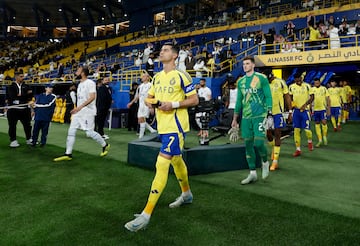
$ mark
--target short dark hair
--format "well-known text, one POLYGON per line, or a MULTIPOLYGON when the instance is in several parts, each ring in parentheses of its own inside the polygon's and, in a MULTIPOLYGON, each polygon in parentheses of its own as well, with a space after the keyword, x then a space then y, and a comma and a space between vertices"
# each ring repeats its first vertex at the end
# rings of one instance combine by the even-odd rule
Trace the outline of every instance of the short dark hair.
POLYGON ((162 45, 165 46, 163 45, 171 46, 171 50, 175 53, 178 54, 179 52, 179 47, 175 45, 171 42, 166 42, 162 45))
POLYGON ((255 60, 253 56, 246 56, 243 60, 243 61, 248 60, 249 60, 253 63, 255 64, 255 60))
POLYGON ((86 76, 90 75, 89 74, 89 67, 87 66, 80 66, 82 69, 82 71, 85 75, 86 76))
POLYGON ((320 81, 320 78, 316 77, 315 79, 314 77, 314 81, 320 81))
POLYGON ((299 73, 295 73, 294 78, 301 78, 302 77, 302 73, 298 72, 299 73))
POLYGON ((23 72, 20 70, 16 71, 15 71, 14 75, 16 76, 23 75, 23 72))

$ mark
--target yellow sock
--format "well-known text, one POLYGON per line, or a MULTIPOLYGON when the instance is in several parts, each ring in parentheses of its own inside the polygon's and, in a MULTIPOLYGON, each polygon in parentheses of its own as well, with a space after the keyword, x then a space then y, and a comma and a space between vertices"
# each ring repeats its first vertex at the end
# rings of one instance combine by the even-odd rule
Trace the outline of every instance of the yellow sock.
POLYGON ((345 120, 348 120, 349 118, 349 111, 345 111, 345 120))
POLYGON ((268 142, 269 145, 271 146, 275 146, 275 140, 273 138, 273 140, 268 142))
POLYGON ((321 126, 320 124, 315 124, 315 129, 319 142, 322 142, 322 139, 321 126))
POLYGON ((308 142, 312 142, 312 131, 310 130, 305 129, 306 137, 307 135, 308 142))
POLYGON ((327 137, 328 128, 327 124, 323 124, 321 125, 322 127, 322 132, 324 137, 327 137))
POLYGON ((148 199, 147 203, 144 209, 144 212, 150 215, 151 215, 161 194, 165 187, 167 182, 169 169, 171 160, 165 158, 159 155, 157 159, 156 166, 156 174, 152 183, 151 190, 148 199))
POLYGON ((180 185, 182 192, 185 192, 191 189, 189 185, 187 168, 185 163, 181 155, 179 156, 174 156, 172 159, 172 163, 174 170, 174 172, 180 185))
POLYGON ((294 128, 294 139, 296 148, 299 148, 300 150, 301 140, 301 129, 299 128, 294 128))
POLYGON ((279 158, 280 150, 280 146, 274 146, 273 150, 274 156, 273 155, 273 160, 277 162, 279 158))
POLYGON ((331 123, 332 121, 333 128, 337 128, 336 121, 336 120, 334 116, 331 117, 331 123))
POLYGON ((342 113, 343 111, 342 116, 342 122, 344 123, 346 120, 347 111, 343 110, 342 113))
POLYGON ((340 116, 339 115, 337 124, 338 126, 341 125, 341 121, 342 117, 340 116))

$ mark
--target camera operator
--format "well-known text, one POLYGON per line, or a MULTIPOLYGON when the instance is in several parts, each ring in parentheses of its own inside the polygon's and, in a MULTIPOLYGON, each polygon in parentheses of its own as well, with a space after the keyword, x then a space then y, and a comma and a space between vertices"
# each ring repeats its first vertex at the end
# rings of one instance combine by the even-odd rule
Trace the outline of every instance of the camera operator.
POLYGON ((222 126, 226 126, 231 127, 231 124, 233 116, 236 103, 237 96, 237 92, 238 90, 236 86, 236 81, 232 74, 228 73, 226 77, 226 80, 224 84, 226 89, 224 90, 222 99, 224 104, 225 108, 221 115, 220 123, 222 126))
MULTIPOLYGON (((204 101, 210 101, 212 97, 211 89, 210 88, 206 86, 206 80, 204 79, 200 79, 200 87, 197 92, 200 99, 203 98, 204 101)), ((200 118, 205 116, 205 113, 203 112, 197 112, 195 116, 196 118, 196 122, 200 129, 198 136, 203 137, 208 137, 208 129, 203 129, 202 123, 200 118)))

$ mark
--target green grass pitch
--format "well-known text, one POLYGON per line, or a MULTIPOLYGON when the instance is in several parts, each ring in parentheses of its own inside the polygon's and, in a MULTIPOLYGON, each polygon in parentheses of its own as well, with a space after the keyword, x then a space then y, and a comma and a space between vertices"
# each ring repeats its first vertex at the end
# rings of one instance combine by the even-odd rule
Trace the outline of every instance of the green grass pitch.
MULTIPOLYGON (((127 164, 127 143, 136 138, 135 134, 124 129, 115 129, 106 132, 112 138, 108 141, 112 146, 109 155, 104 158, 99 157, 101 148, 93 141, 86 138, 84 132, 78 131, 72 161, 54 164, 53 158, 64 153, 65 143, 68 125, 52 124, 50 129, 48 145, 43 148, 31 148, 25 144, 23 129, 19 123, 18 132, 20 147, 15 149, 8 148, 7 120, 0 117, 0 245, 197 245, 360 245, 360 137, 360 122, 350 122, 343 126, 343 132, 333 133, 329 123, 329 145, 309 152, 305 146, 301 157, 293 158, 294 145, 292 137, 284 140, 281 150, 279 165, 281 169, 269 175, 268 180, 245 186, 240 185, 241 179, 247 176, 248 170, 231 171, 189 177, 194 199, 193 204, 176 209, 169 209, 167 205, 181 193, 174 175, 170 175, 166 189, 160 199, 147 229, 136 233, 130 233, 124 228, 124 224, 133 218, 133 214, 141 212, 146 202, 154 172, 136 167, 127 164)), ((191 147, 197 145, 196 132, 191 132, 187 137, 186 146, 191 147)), ((227 138, 220 138, 210 144, 222 144, 227 142, 227 138)), ((306 141, 303 135, 304 145, 306 141)))

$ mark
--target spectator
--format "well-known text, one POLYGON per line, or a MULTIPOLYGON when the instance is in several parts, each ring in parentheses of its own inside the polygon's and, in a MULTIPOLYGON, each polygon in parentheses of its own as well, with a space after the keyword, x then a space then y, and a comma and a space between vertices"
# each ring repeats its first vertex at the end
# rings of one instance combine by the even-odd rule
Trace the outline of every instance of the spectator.
POLYGON ((329 26, 328 35, 330 39, 330 47, 331 49, 340 48, 340 41, 338 33, 339 30, 333 25, 331 25, 329 26))
POLYGON ((291 21, 289 21, 287 25, 287 35, 290 36, 294 36, 295 32, 294 34, 295 28, 295 24, 291 21))
POLYGON ((330 16, 328 20, 327 20, 325 24, 326 24, 327 28, 329 28, 331 24, 332 25, 335 26, 335 20, 334 16, 330 16))
POLYGON ((185 59, 187 58, 188 54, 185 50, 184 47, 182 47, 179 52, 179 55, 177 60, 178 62, 178 68, 183 71, 186 71, 185 59))
POLYGON ((349 25, 347 24, 346 20, 342 22, 339 27, 339 34, 342 35, 347 35, 348 29, 349 29, 349 25))
POLYGON ((57 78, 62 78, 64 74, 64 67, 63 63, 60 62, 58 66, 58 71, 57 78))
POLYGON ((355 25, 356 29, 356 34, 360 34, 360 20, 358 20, 355 25))
POLYGON ((273 46, 275 39, 274 34, 275 36, 275 32, 274 28, 273 28, 269 29, 269 30, 267 34, 265 34, 266 46, 265 50, 265 54, 270 54, 274 53, 274 46, 273 46))
POLYGON ((196 72, 196 77, 198 78, 202 78, 203 76, 203 71, 208 71, 208 70, 205 65, 205 59, 202 57, 200 57, 196 62, 193 68, 196 72))
POLYGON ((189 51, 188 56, 186 58, 184 64, 185 62, 185 66, 187 71, 192 70, 193 70, 195 63, 195 58, 194 58, 192 53, 193 52, 189 51))
POLYGON ((146 70, 148 74, 152 77, 154 76, 154 65, 153 58, 154 56, 152 52, 151 54, 150 52, 149 57, 146 64, 146 70))
POLYGON ((356 27, 354 23, 351 23, 348 28, 347 35, 355 35, 356 33, 356 27))
MULTIPOLYGON (((319 40, 321 37, 320 31, 319 30, 316 25, 317 24, 312 24, 312 21, 308 21, 308 27, 310 31, 309 39, 310 43, 310 46, 314 48, 319 48, 319 40)), ((312 17, 308 16, 311 17, 307 20, 311 20, 312 17)))

